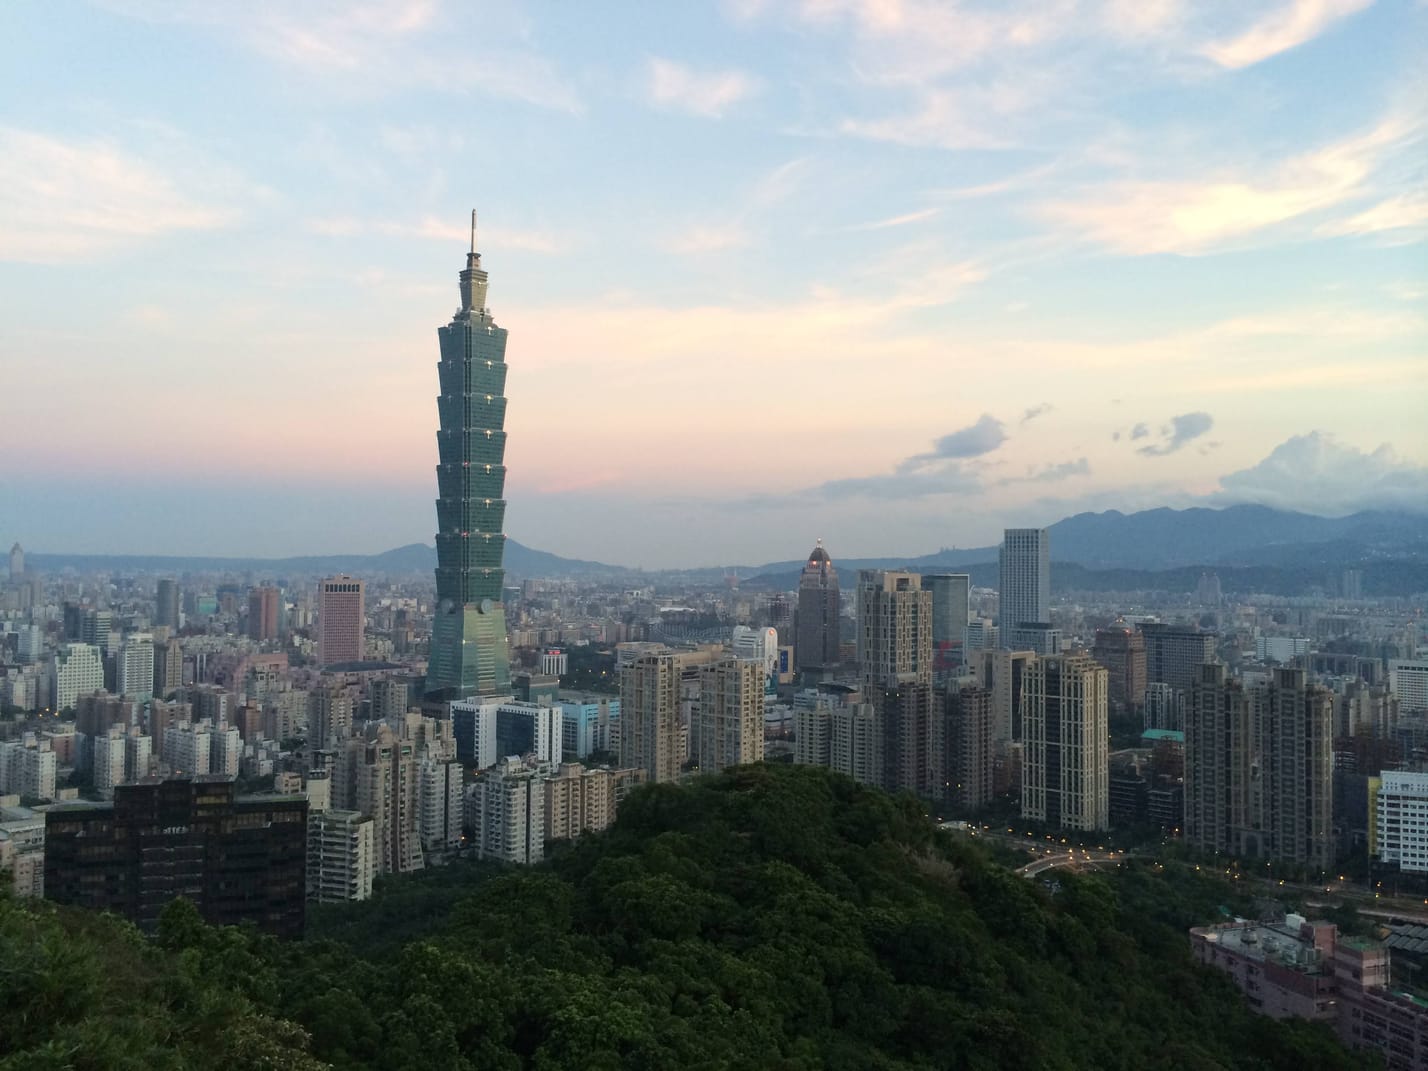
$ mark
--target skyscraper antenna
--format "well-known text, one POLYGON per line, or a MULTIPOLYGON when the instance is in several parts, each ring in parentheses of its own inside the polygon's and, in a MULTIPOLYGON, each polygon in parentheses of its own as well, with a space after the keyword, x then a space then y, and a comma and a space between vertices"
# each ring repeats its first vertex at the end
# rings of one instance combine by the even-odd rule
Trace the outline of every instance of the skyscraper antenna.
POLYGON ((476 253, 476 238, 477 216, 477 211, 473 207, 471 215, 471 240, 470 253, 476 253))

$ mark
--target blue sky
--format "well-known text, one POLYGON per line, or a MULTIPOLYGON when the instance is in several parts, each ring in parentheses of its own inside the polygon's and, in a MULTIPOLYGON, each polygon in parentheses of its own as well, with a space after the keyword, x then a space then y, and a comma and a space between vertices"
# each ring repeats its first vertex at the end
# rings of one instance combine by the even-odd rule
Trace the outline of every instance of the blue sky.
POLYGON ((495 316, 510 330, 508 532, 557 553, 649 566, 793 558, 822 536, 835 554, 906 553, 995 542, 1003 525, 1048 523, 1077 510, 1256 501, 1326 513, 1428 502, 1426 90, 1428 6, 1382 0, 1276 0, 1260 4, 1130 0, 966 4, 855 0, 694 4, 517 5, 403 0, 340 3, 53 0, 0 10, 0 358, 4 388, 0 536, 42 551, 296 553, 371 551, 432 537, 436 329, 454 309, 469 210, 477 206, 495 316))

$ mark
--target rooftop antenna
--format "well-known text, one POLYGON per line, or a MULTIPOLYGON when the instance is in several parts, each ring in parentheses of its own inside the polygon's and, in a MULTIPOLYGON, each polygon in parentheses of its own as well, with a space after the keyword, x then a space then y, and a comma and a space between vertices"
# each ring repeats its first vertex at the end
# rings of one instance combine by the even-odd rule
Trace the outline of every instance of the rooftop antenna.
POLYGON ((470 252, 474 254, 476 250, 477 211, 473 207, 471 215, 471 239, 470 252))

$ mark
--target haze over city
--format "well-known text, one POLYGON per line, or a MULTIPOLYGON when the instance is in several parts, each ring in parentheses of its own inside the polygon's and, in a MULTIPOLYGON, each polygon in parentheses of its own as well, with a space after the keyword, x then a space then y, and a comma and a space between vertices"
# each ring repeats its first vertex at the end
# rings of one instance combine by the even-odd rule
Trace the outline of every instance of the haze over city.
POLYGON ((1424 296, 1423 4, 1349 0, 1260 4, 1127 3, 1002 5, 828 2, 537 8, 409 2, 220 5, 111 0, 11 8, 0 41, 0 332, 10 464, 0 486, 6 532, 38 552, 273 555, 366 552, 433 538, 435 329, 452 315, 470 205, 476 204, 495 320, 509 331, 507 533, 527 546, 647 568, 795 558, 819 535, 842 557, 995 544, 1004 526, 1047 524, 1076 511, 1252 502, 1327 514, 1428 504, 1424 296))

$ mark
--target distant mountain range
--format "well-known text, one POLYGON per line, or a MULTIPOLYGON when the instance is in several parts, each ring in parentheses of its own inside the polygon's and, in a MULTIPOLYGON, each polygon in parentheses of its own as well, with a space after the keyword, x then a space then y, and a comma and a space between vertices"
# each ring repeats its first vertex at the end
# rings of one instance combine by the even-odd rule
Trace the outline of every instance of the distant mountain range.
MULTIPOLYGON (((1116 511, 1077 514, 1049 526, 1051 550, 1061 576, 1056 587, 1070 587, 1071 576, 1121 572, 1123 582, 1135 580, 1126 571, 1144 574, 1202 567, 1251 570, 1287 570, 1301 576, 1318 576, 1331 569, 1389 563, 1428 563, 1428 515, 1383 511, 1362 512, 1341 518, 1327 518, 1252 505, 1224 508, 1156 509, 1127 514, 1116 511), (1080 567, 1076 575, 1064 569, 1069 566, 1080 567)), ((374 555, 334 555, 272 559, 31 554, 28 561, 39 571, 66 569, 148 572, 252 572, 274 577, 346 572, 356 575, 430 575, 435 567, 435 548, 418 542, 374 555)), ((648 573, 592 561, 565 558, 507 539, 505 565, 511 577, 634 577, 660 575, 691 580, 716 580, 733 570, 751 587, 792 587, 804 559, 757 565, 648 573)), ((947 549, 917 557, 839 558, 836 544, 829 548, 845 585, 853 583, 856 570, 866 568, 905 568, 917 571, 971 571, 977 577, 994 575, 997 547, 947 549)))

